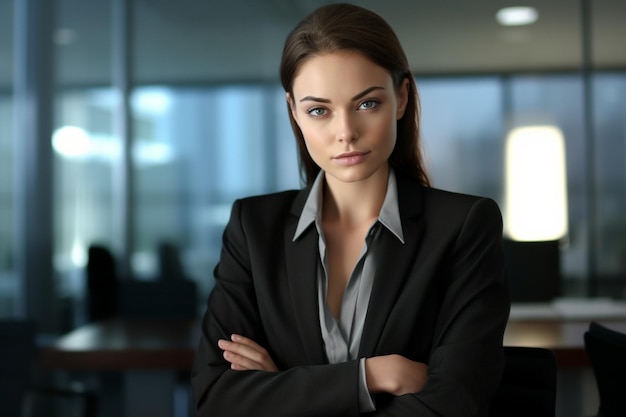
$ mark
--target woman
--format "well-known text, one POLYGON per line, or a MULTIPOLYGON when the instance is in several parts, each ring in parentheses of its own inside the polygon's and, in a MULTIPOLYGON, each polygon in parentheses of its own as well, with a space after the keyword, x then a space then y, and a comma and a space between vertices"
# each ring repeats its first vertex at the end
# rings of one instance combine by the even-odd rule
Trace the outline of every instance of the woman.
POLYGON ((379 16, 355 5, 337 4, 317 9, 297 26, 286 40, 281 65, 281 76, 307 188, 235 201, 224 235, 220 261, 215 270, 215 283, 202 324, 201 338, 192 373, 192 384, 198 416, 396 416, 484 416, 503 367, 502 337, 510 308, 501 243, 502 227, 499 209, 492 200, 431 189, 419 149, 419 109, 416 87, 406 57, 391 27, 379 16))

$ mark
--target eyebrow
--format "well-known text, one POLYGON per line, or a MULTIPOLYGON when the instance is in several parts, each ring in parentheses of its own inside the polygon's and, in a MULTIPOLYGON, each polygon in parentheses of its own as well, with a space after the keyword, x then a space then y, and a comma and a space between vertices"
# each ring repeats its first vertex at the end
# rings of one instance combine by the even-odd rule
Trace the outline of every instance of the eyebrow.
MULTIPOLYGON (((378 86, 372 86, 359 93, 353 97, 352 97, 351 101, 355 101, 365 96, 373 91, 378 90, 384 90, 384 87, 378 86)), ((330 103, 331 100, 323 98, 312 96, 306 96, 299 100, 301 102, 307 101, 311 101, 323 103, 330 103)))

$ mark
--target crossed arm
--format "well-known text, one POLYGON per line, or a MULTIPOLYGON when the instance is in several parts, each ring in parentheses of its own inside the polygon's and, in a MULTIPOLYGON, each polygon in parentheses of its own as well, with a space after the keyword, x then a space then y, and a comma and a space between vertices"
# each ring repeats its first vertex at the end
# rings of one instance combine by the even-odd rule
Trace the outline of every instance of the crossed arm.
MULTIPOLYGON (((503 330, 508 314, 508 289, 505 284, 504 268, 500 245, 501 225, 497 221, 497 206, 482 199, 470 211, 460 233, 445 250, 445 275, 436 275, 446 280, 445 292, 441 298, 429 298, 439 313, 429 336, 429 326, 424 326, 426 343, 433 343, 427 366, 398 355, 386 355, 392 352, 402 353, 397 349, 380 348, 381 355, 365 358, 365 375, 368 392, 376 394, 376 416, 457 416, 478 415, 484 408, 498 381, 503 361, 501 347, 503 330)), ((357 381, 358 361, 334 364, 311 363, 304 365, 302 359, 295 357, 289 346, 281 347, 279 343, 291 343, 286 339, 277 337, 276 332, 290 329, 295 325, 293 317, 274 317, 281 325, 265 328, 259 321, 255 289, 250 284, 249 246, 254 244, 257 250, 267 243, 247 241, 239 220, 241 205, 235 204, 233 222, 226 231, 225 249, 216 275, 218 279, 203 326, 203 333, 192 375, 192 382, 198 415, 248 415, 253 406, 258 416, 291 415, 296 408, 302 416, 327 415, 358 415, 357 381)), ((430 271, 439 264, 443 249, 438 246, 430 248, 420 269, 427 279, 438 271, 430 271)), ((414 325, 404 327, 404 322, 394 322, 411 339, 414 325)), ((278 312, 273 303, 262 305, 266 316, 278 312)), ((264 256, 255 252, 256 259, 264 256)))
MULTIPOLYGON (((365 362, 365 366, 367 386, 370 393, 388 393, 396 396, 419 392, 426 383, 428 368, 426 364, 410 360, 400 355, 394 354, 367 358, 365 362)), ((234 333, 230 340, 222 339, 218 340, 218 347, 223 350, 224 359, 231 364, 231 369, 236 371, 253 370, 273 372, 279 370, 267 351, 267 350, 251 339, 234 333)))

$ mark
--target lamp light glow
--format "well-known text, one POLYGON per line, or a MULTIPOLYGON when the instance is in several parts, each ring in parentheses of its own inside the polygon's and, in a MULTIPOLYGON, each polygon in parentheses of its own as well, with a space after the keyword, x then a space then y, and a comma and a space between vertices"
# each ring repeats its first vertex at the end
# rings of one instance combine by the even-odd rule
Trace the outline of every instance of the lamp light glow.
POLYGON ((518 26, 531 24, 537 21, 539 16, 538 11, 532 7, 507 7, 499 10, 496 14, 496 19, 502 26, 518 26))
POLYGON ((532 126, 512 129, 506 140, 506 181, 505 204, 505 232, 511 239, 521 241, 535 241, 558 240, 567 234, 568 224, 566 178, 565 145, 563 136, 560 130, 553 126, 532 126))
POLYGON ((52 141, 53 149, 62 156, 70 158, 79 158, 87 155, 90 151, 91 143, 89 135, 84 129, 74 126, 64 126, 53 132, 52 141))

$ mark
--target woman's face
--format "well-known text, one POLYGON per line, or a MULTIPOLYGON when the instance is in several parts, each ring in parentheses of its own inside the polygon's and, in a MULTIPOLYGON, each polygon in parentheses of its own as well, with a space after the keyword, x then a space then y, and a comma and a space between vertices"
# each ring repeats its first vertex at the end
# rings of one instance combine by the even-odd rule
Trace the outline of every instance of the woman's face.
POLYGON ((400 90, 396 89, 390 74, 383 68, 373 63, 359 53, 347 51, 315 55, 301 65, 293 82, 293 97, 287 94, 293 116, 302 131, 308 151, 315 163, 326 172, 327 181, 355 182, 365 180, 375 175, 388 175, 388 160, 395 145, 397 120, 403 116, 408 94, 408 81, 404 80, 400 90))

